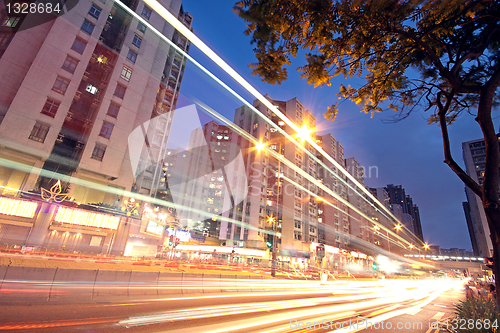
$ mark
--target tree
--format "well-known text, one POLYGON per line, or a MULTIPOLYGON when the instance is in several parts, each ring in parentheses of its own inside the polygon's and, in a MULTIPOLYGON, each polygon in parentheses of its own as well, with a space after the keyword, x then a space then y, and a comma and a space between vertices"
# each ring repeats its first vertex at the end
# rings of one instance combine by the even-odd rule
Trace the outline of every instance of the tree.
MULTIPOLYGON (((333 77, 342 74, 346 78, 364 76, 365 84, 358 88, 341 85, 338 97, 359 104, 363 112, 373 115, 386 109, 396 111, 398 120, 405 118, 414 110, 422 108, 429 112, 428 123, 439 123, 442 133, 445 162, 471 190, 481 198, 491 232, 496 280, 497 299, 500 305, 500 203, 499 199, 500 155, 499 143, 492 121, 492 110, 499 104, 498 89, 500 81, 500 2, 492 0, 458 0, 454 1, 430 0, 372 1, 346 0, 240 0, 234 7, 235 12, 247 22, 246 34, 251 35, 257 62, 250 65, 254 75, 259 75, 266 83, 279 84, 287 79, 287 67, 300 52, 305 53, 306 64, 298 69, 302 77, 315 86, 330 85, 333 77), (482 186, 468 176, 454 160, 451 153, 447 127, 459 116, 465 113, 472 114, 484 134, 486 156, 484 176, 482 186)), ((334 120, 340 104, 334 103, 324 115, 327 120, 334 120)))

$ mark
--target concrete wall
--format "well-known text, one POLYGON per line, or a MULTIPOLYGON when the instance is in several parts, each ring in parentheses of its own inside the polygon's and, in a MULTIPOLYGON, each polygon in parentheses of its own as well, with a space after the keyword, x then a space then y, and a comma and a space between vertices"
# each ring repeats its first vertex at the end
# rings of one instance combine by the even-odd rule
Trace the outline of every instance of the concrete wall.
POLYGON ((56 301, 82 302, 97 301, 102 301, 110 298, 123 297, 127 298, 148 295, 150 296, 174 294, 193 294, 221 292, 250 292, 255 291, 288 289, 289 285, 259 276, 228 274, 215 274, 172 272, 153 272, 69 269, 57 268, 43 268, 12 266, 0 266, 0 302, 18 303, 56 301))

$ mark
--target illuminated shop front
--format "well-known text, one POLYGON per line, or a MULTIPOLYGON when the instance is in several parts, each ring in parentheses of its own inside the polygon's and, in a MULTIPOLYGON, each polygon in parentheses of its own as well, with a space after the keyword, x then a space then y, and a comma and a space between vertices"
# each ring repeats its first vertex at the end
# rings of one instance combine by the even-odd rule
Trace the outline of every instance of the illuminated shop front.
POLYGON ((35 223, 36 217, 40 208, 40 203, 31 201, 6 197, 0 197, 0 246, 7 247, 23 244, 27 238, 31 229, 35 223))
POLYGON ((107 254, 109 253, 121 219, 121 217, 113 215, 61 206, 57 206, 57 208, 42 246, 49 250, 57 250, 76 251, 80 253, 96 253, 107 254))
POLYGON ((153 258, 157 257, 157 254, 164 244, 165 234, 165 229, 168 223, 173 220, 170 212, 159 207, 149 207, 146 202, 142 210, 142 219, 131 219, 129 225, 127 241, 123 253, 124 256, 138 257, 153 258))
POLYGON ((34 247, 39 250, 58 251, 69 251, 79 253, 93 253, 108 254, 121 220, 120 216, 64 206, 54 203, 6 197, 0 197, 0 245, 5 248, 18 248, 24 246, 34 247))

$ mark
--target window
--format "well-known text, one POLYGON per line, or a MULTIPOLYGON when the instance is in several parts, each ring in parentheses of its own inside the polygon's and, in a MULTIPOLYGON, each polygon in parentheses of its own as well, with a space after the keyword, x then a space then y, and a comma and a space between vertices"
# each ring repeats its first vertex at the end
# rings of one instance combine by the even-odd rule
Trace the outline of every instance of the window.
POLYGON ((67 89, 70 82, 70 81, 62 77, 58 76, 52 88, 52 90, 53 90, 64 95, 67 89))
POLYGON ((92 85, 93 84, 88 84, 85 90, 90 93, 94 95, 98 92, 98 88, 92 85))
POLYGON ((7 45, 9 41, 12 34, 11 33, 7 33, 3 32, 5 33, 0 33, 0 45, 7 45))
POLYGON ((122 99, 123 99, 126 89, 125 85, 117 84, 114 94, 116 96, 122 99))
POLYGON ((141 15, 149 20, 152 12, 152 10, 145 6, 144 7, 142 11, 141 15))
POLYGON ((68 56, 67 57, 62 66, 62 70, 63 69, 73 74, 79 62, 78 60, 72 57, 68 56))
POLYGON ((42 113, 49 116, 54 117, 56 117, 55 116, 60 105, 60 102, 58 102, 49 98, 47 98, 46 102, 41 112, 42 113))
POLYGON ((107 115, 111 116, 112 117, 117 118, 118 112, 119 114, 120 105, 117 104, 113 102, 111 102, 108 110, 107 115))
POLYGON ((35 141, 43 143, 46 137, 50 127, 49 125, 36 121, 36 122, 33 128, 29 137, 29 139, 35 141))
POLYGON ((94 149, 92 153, 91 158, 102 162, 107 146, 104 145, 99 143, 96 143, 94 149))
POLYGON ((121 78, 126 79, 124 80, 129 81, 132 73, 132 69, 126 66, 123 66, 121 74, 121 78))
POLYGON ((1 25, 4 26, 8 27, 15 28, 19 22, 21 18, 19 17, 9 17, 7 16, 2 19, 1 25))
POLYGON ((137 28, 140 32, 145 33, 146 29, 146 27, 143 23, 139 22, 137 26, 137 28))
POLYGON ((142 42, 142 38, 136 34, 135 34, 133 38, 132 44, 138 47, 139 49, 140 47, 142 42))
POLYGON ((91 35, 94 29, 95 25, 90 22, 89 21, 85 19, 80 29, 89 35, 91 35))
POLYGON ((91 16, 97 19, 98 19, 100 15, 102 10, 98 7, 93 4, 92 5, 88 13, 91 16))
POLYGON ((101 136, 107 139, 109 139, 111 135, 114 125, 110 123, 104 121, 100 131, 99 136, 101 136))
POLYGON ((71 48, 72 49, 76 51, 78 53, 82 55, 87 44, 87 42, 82 39, 78 37, 77 36, 71 48))
POLYGON ((133 52, 135 51, 129 50, 127 55, 127 59, 133 63, 135 63, 137 58, 137 53, 133 52))

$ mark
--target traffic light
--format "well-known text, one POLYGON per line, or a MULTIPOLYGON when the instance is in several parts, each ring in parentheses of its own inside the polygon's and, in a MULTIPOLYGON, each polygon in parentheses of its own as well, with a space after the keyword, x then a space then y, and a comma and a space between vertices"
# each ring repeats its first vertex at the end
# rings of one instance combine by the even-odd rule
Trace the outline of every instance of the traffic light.
POLYGON ((179 245, 180 241, 180 239, 179 238, 175 238, 174 248, 175 247, 177 247, 179 245))
POLYGON ((268 248, 272 248, 273 246, 273 235, 271 234, 267 234, 266 236, 267 240, 266 238, 266 244, 268 248))
POLYGON ((316 246, 316 256, 318 260, 319 261, 320 261, 324 258, 325 254, 325 249, 324 245, 320 245, 316 246))
POLYGON ((376 262, 373 262, 372 268, 375 270, 377 270, 378 267, 376 262))
POLYGON ((174 236, 172 234, 169 239, 169 241, 168 245, 171 246, 173 245, 174 236))
POLYGON ((494 266, 492 265, 494 265, 493 261, 493 257, 487 257, 489 258, 485 258, 484 262, 489 269, 493 270, 494 266))

